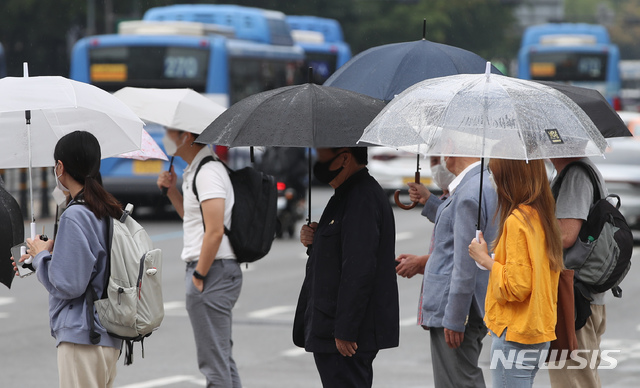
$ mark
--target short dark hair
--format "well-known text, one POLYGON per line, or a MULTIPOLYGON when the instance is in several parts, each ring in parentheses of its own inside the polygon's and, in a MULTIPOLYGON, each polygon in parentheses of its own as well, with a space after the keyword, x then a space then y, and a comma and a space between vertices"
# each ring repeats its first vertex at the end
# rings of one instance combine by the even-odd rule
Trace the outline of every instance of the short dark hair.
POLYGON ((359 165, 367 165, 368 163, 368 148, 366 147, 343 147, 339 148, 332 148, 333 153, 338 153, 341 149, 346 148, 348 149, 351 154, 352 154, 356 161, 359 165))

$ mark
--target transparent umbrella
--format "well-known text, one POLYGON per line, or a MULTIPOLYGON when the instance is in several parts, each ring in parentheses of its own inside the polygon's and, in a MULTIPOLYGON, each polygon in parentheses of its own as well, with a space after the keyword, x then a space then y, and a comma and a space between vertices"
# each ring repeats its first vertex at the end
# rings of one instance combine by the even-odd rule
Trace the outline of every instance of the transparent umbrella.
POLYGON ((439 155, 500 158, 525 160, 564 157, 574 157, 602 155, 608 144, 587 114, 567 96, 553 88, 538 83, 487 73, 479 75, 457 75, 427 80, 410 87, 387 105, 365 130, 360 140, 368 143, 398 148, 427 155, 439 155))
MULTIPOLYGON (((603 155, 608 143, 586 113, 567 96, 553 88, 534 82, 507 77, 490 73, 490 62, 484 75, 456 75, 423 81, 407 89, 387 105, 365 130, 360 140, 367 143, 397 148, 426 155, 481 157, 484 164, 484 157, 525 160, 566 157, 578 157, 603 155)), ((482 201, 482 188, 478 198, 482 201)))

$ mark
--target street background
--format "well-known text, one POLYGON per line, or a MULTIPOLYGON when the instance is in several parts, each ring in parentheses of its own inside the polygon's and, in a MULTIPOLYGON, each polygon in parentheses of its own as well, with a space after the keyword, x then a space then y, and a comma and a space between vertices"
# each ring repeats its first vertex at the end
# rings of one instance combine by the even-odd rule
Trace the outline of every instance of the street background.
MULTIPOLYGON (((245 267, 242 293, 234 311, 234 354, 245 388, 272 388, 322 387, 311 356, 293 345, 291 338, 293 315, 304 273, 306 259, 305 250, 296 238, 275 241, 270 254, 260 261, 245 267)), ((145 358, 141 358, 141 347, 136 345, 133 365, 125 367, 120 359, 115 388, 204 387, 205 382, 197 367, 194 339, 184 305, 184 265, 179 258, 182 242, 181 222, 175 221, 140 220, 156 245, 164 251, 163 286, 166 314, 161 328, 145 341, 145 358)), ((55 340, 50 336, 47 294, 34 275, 23 279, 15 279, 11 290, 0 286, 0 343, 2 347, 1 388, 37 388, 58 386, 55 340)), ((409 279, 399 278, 401 338, 399 348, 381 351, 374 363, 374 387, 433 387, 428 333, 416 325, 417 302, 422 276, 409 279)), ((619 361, 616 370, 600 370, 604 387, 637 387, 640 380, 640 314, 637 308, 637 300, 640 293, 640 266, 635 263, 623 284, 623 299, 615 299, 609 295, 607 301, 607 329, 601 349, 620 349, 620 353, 610 354, 619 361)), ((420 215, 419 209, 407 211, 394 208, 397 233, 396 253, 426 253, 433 225, 420 215)), ((324 206, 332 194, 332 190, 313 188, 313 219, 318 220, 324 206)), ((487 336, 480 361, 485 373, 485 381, 490 385, 489 354, 491 339, 487 336)), ((535 387, 549 387, 548 373, 541 371, 536 378, 535 387)), ((49 233, 52 229, 52 220, 43 221, 39 225, 44 225, 49 233)), ((634 260, 640 259, 640 248, 635 247, 634 260)))

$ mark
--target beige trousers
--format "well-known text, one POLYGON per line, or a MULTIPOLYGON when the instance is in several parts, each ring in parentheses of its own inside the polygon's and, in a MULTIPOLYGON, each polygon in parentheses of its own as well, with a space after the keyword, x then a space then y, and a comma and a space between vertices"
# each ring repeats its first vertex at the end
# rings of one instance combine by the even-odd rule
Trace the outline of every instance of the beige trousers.
POLYGON ((567 358, 564 368, 558 369, 549 369, 550 380, 552 388, 600 388, 601 384, 597 369, 597 367, 600 363, 600 354, 598 351, 595 368, 590 368, 591 361, 593 356, 591 351, 599 350, 600 346, 601 337, 604 333, 606 328, 606 310, 604 305, 591 305, 592 314, 588 319, 584 327, 576 332, 578 349, 590 350, 590 353, 582 352, 578 355, 588 360, 588 364, 586 368, 580 369, 567 369, 567 367, 580 365, 581 363, 567 358))
POLYGON ((58 360, 59 380, 60 388, 112 388, 116 373, 116 364, 120 353, 119 349, 109 347, 90 345, 83 345, 63 342, 58 345, 58 360))

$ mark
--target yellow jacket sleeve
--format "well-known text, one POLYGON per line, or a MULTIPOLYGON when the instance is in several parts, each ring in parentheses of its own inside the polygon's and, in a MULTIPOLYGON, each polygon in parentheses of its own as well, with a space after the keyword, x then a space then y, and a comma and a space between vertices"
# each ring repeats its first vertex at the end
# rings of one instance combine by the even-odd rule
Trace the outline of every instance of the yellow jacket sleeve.
POLYGON ((521 302, 527 299, 531 295, 532 289, 532 269, 528 241, 529 236, 521 220, 513 214, 507 218, 503 234, 505 238, 501 239, 500 243, 496 248, 496 259, 500 254, 502 260, 496 260, 492 268, 489 281, 496 285, 493 289, 493 295, 498 303, 503 305, 508 302, 521 302))

